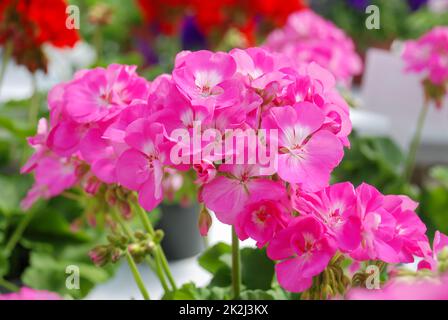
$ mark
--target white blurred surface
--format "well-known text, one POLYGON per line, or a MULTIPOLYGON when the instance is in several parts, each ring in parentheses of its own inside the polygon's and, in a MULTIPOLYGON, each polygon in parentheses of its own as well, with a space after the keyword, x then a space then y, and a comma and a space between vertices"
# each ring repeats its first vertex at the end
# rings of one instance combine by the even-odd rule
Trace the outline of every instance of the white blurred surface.
MULTIPOLYGON (((86 43, 80 42, 73 48, 62 49, 53 47, 49 45, 44 45, 44 51, 48 59, 48 73, 46 74, 41 71, 36 72, 36 77, 38 90, 48 90, 56 84, 71 79, 75 71, 89 66, 95 61, 96 57, 94 49, 86 43)), ((30 98, 32 94, 32 75, 24 66, 18 65, 12 60, 8 65, 0 92, 0 102, 30 98)))
MULTIPOLYGON (((403 150, 407 150, 413 135, 419 114, 422 107, 424 98, 419 76, 403 72, 404 64, 398 52, 392 52, 376 49, 371 49, 367 52, 364 80, 361 94, 363 102, 363 109, 384 116, 390 124, 389 134, 401 146, 403 150)), ((424 162, 448 162, 448 98, 445 103, 441 110, 432 105, 429 111, 423 133, 422 146, 417 159, 424 162)))

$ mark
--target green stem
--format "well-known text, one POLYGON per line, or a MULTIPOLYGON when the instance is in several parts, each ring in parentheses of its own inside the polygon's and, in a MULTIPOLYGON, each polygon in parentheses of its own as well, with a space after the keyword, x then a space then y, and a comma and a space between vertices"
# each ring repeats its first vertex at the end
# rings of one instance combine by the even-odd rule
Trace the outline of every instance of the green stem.
POLYGON ((153 251, 155 262, 156 260, 156 272, 160 280, 162 286, 165 292, 166 293, 170 291, 169 287, 167 283, 164 275, 164 271, 162 265, 160 252, 158 246, 156 246, 153 251))
POLYGON ((160 254, 163 270, 164 268, 165 273, 168 278, 173 290, 175 291, 177 290, 177 286, 173 276, 170 269, 167 259, 160 245, 159 246, 160 254))
POLYGON ((5 248, 6 255, 9 256, 12 252, 17 244, 21 238, 24 232, 31 221, 34 215, 34 211, 31 211, 25 214, 25 215, 19 223, 16 228, 8 242, 6 243, 5 248))
POLYGON ((406 164, 404 171, 403 176, 404 181, 409 183, 412 177, 413 172, 415 167, 416 157, 421 141, 424 125, 429 108, 429 102, 426 100, 420 112, 418 119, 416 130, 411 143, 408 154, 406 164))
MULTIPOLYGON (((110 211, 113 219, 118 223, 123 231, 131 240, 131 241, 135 241, 135 238, 132 231, 128 226, 121 216, 114 207, 110 211)), ((156 266, 155 262, 148 255, 145 259, 145 260, 152 271, 157 272, 156 266)))
POLYGON ((0 277, 0 287, 2 287, 12 292, 16 292, 20 290, 20 288, 16 285, 11 282, 4 279, 0 277))
POLYGON ((28 115, 28 119, 30 127, 35 125, 37 123, 37 119, 39 111, 39 105, 40 101, 39 100, 39 95, 37 86, 37 82, 36 75, 32 73, 32 89, 33 91, 30 103, 30 106, 28 115))
POLYGON ((239 244, 239 240, 234 228, 233 226, 232 228, 232 281, 233 295, 233 299, 238 299, 240 295, 241 281, 240 258, 239 244))
POLYGON ((10 59, 12 55, 13 48, 13 44, 12 41, 7 41, 4 46, 4 48, 2 54, 2 63, 0 67, 0 91, 3 81, 10 59))
MULTIPOLYGON (((160 258, 160 262, 163 269, 171 285, 173 290, 177 290, 177 287, 173 276, 169 267, 169 265, 164 252, 160 245, 157 245, 156 251, 158 251, 158 257, 160 258)), ((134 206, 136 209, 137 213, 139 216, 145 229, 151 236, 155 236, 155 231, 150 220, 149 219, 146 212, 140 205, 136 204, 134 206)))
POLYGON ((136 265, 131 255, 127 249, 126 251, 126 255, 127 261, 131 270, 135 281, 142 295, 145 300, 150 300, 150 297, 146 288, 144 285, 143 281, 136 265))

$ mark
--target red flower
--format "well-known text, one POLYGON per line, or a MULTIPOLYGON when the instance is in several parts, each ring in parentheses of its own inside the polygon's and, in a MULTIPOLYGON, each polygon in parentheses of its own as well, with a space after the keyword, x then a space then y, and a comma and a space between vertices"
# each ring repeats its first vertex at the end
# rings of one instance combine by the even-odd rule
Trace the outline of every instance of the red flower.
POLYGON ((46 70, 46 59, 41 47, 45 43, 49 43, 57 47, 73 47, 79 39, 79 35, 76 29, 69 29, 66 25, 66 21, 68 17, 66 12, 67 4, 65 0, 2 0, 0 6, 0 44, 9 43, 14 47, 12 54, 17 63, 25 65, 32 73, 38 69, 46 70))

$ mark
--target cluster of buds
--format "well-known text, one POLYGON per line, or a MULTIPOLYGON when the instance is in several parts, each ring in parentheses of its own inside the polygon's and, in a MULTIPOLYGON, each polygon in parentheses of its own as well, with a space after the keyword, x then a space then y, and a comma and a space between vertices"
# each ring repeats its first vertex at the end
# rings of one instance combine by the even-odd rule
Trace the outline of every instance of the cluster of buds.
POLYGON ((118 261, 123 255, 124 251, 128 245, 130 239, 123 235, 115 232, 107 237, 108 244, 102 245, 97 246, 89 252, 89 256, 94 264, 98 266, 103 266, 109 263, 114 263, 118 261))
POLYGON ((350 279, 346 276, 343 269, 342 264, 345 259, 344 255, 335 255, 324 271, 319 275, 313 278, 313 284, 310 289, 302 293, 301 299, 314 300, 322 300, 337 296, 338 295, 344 295, 347 289, 351 283, 350 279))
POLYGON ((94 264, 98 266, 103 266, 110 262, 113 263, 117 262, 124 254, 126 250, 129 252, 136 263, 141 263, 147 255, 153 254, 155 249, 161 242, 164 236, 163 230, 156 230, 153 235, 139 231, 137 231, 131 236, 127 236, 114 229, 112 234, 107 236, 108 243, 103 245, 99 245, 89 252, 89 255, 94 264))
POLYGON ((136 203, 136 198, 134 193, 129 190, 117 185, 110 185, 105 192, 105 200, 107 204, 111 207, 116 207, 124 218, 128 220, 132 218, 132 212, 131 203, 136 203))

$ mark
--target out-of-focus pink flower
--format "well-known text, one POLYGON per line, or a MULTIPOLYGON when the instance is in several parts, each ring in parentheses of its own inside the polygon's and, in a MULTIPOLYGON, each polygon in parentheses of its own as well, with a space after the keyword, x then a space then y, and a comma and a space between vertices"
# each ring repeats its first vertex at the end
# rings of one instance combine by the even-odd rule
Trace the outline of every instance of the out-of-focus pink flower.
POLYGON ((320 274, 326 267, 336 251, 335 245, 326 234, 324 226, 317 219, 310 215, 296 218, 289 224, 287 228, 280 231, 269 244, 267 251, 269 258, 273 260, 281 260, 275 267, 277 278, 281 286, 287 290, 293 292, 303 292, 311 287, 314 276, 320 274))
POLYGON ((48 199, 56 196, 62 193, 63 191, 72 187, 77 183, 79 178, 77 174, 77 169, 78 165, 76 161, 66 158, 61 158, 53 154, 52 154, 40 159, 38 165, 35 169, 35 182, 32 188, 28 192, 26 196, 21 202, 21 206, 24 210, 28 209, 40 198, 48 199))
POLYGON ((421 73, 436 85, 442 85, 446 86, 448 79, 448 27, 439 26, 430 31, 417 40, 413 40, 405 42, 405 48, 402 56, 406 64, 406 70, 412 72, 421 73))
POLYGON ((64 93, 65 107, 68 116, 75 121, 81 123, 87 123, 99 121, 106 121, 114 117, 134 100, 139 99, 146 100, 148 92, 148 84, 146 80, 138 76, 135 71, 136 66, 125 66, 113 64, 106 69, 102 68, 98 68, 85 72, 70 83, 66 84, 64 93))
POLYGON ((0 300, 63 300, 60 296, 55 293, 47 291, 41 290, 37 290, 26 287, 22 287, 18 292, 9 293, 5 294, 0 294, 0 300))
POLYGON ((284 54, 298 65, 305 63, 315 62, 332 72, 338 81, 346 85, 349 84, 353 76, 360 74, 362 70, 362 63, 360 58, 357 54, 352 40, 340 29, 331 22, 326 20, 310 10, 304 10, 290 15, 285 26, 281 29, 274 30, 268 37, 264 45, 264 47, 275 52, 280 52, 284 54))
POLYGON ((448 276, 445 275, 439 278, 406 279, 393 279, 382 288, 377 290, 372 290, 356 288, 349 291, 346 295, 346 299, 351 300, 448 300, 448 276))
POLYGON ((438 258, 438 254, 443 250, 448 247, 448 236, 447 236, 439 231, 436 231, 434 237, 433 242, 433 246, 432 251, 428 242, 418 242, 424 255, 424 259, 420 261, 418 265, 418 269, 428 269, 433 271, 437 271, 438 264, 437 263, 438 258))
POLYGON ((41 118, 38 123, 37 133, 35 136, 28 138, 28 144, 34 149, 34 153, 28 160, 25 165, 21 169, 21 173, 29 173, 34 170, 37 165, 41 159, 45 156, 45 154, 48 150, 46 143, 48 135, 48 124, 45 118, 41 118))

